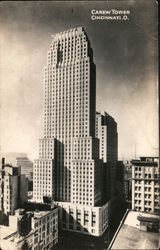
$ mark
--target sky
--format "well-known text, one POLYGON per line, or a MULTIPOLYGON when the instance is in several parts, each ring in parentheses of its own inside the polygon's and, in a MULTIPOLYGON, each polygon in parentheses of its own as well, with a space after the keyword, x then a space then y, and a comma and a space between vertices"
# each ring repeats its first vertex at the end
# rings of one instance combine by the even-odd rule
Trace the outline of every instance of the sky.
POLYGON ((141 156, 154 156, 158 155, 158 107, 157 86, 158 82, 157 65, 157 5, 156 1, 148 0, 141 0, 131 1, 59 1, 26 1, 12 2, 6 1, 0 3, 0 28, 1 32, 0 37, 0 150, 5 153, 14 152, 21 152, 27 153, 30 158, 33 159, 38 157, 38 139, 43 137, 43 74, 47 59, 47 53, 52 40, 52 35, 65 30, 76 27, 83 26, 89 38, 94 54, 94 61, 96 65, 97 81, 96 105, 98 111, 105 111, 114 117, 118 125, 118 151, 119 159, 130 159, 141 156), (91 20, 91 10, 114 10, 112 9, 130 11, 126 21, 114 20, 91 20))

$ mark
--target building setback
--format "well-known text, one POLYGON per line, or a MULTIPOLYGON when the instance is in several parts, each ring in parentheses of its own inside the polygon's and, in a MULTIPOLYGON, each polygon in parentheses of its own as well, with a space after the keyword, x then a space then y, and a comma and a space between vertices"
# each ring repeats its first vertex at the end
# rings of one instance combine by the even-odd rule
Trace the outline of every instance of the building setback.
POLYGON ((133 160, 131 161, 132 165, 132 210, 141 211, 149 213, 152 213, 159 214, 159 180, 160 176, 159 175, 159 158, 157 157, 140 157, 140 160, 133 160))
POLYGON ((39 157, 34 163, 34 170, 33 199, 38 202, 42 202, 45 195, 56 202, 60 207, 60 218, 62 218, 64 213, 69 214, 60 223, 63 229, 72 230, 79 232, 88 233, 99 236, 104 232, 107 227, 107 221, 106 212, 109 204, 102 204, 103 180, 103 161, 99 159, 99 139, 95 137, 96 101, 96 68, 93 59, 93 52, 87 35, 83 28, 79 28, 71 29, 54 35, 47 56, 47 64, 44 75, 45 91, 44 101, 45 105, 44 112, 44 136, 39 143, 39 157), (72 223, 69 219, 69 216, 73 218, 72 223))
POLYGON ((25 202, 27 201, 28 184, 27 180, 24 175, 21 175, 20 168, 11 166, 12 165, 6 164, 5 165, 5 160, 3 157, 0 172, 0 198, 1 196, 0 203, 0 211, 3 211, 6 215, 10 214, 14 214, 14 210, 16 209, 25 202))

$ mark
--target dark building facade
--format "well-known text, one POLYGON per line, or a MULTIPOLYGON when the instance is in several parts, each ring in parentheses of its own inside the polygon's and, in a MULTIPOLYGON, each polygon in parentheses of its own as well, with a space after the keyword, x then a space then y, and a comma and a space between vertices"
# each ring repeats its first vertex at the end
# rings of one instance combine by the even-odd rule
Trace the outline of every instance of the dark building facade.
POLYGON ((105 199, 108 199, 112 197, 115 193, 116 180, 117 176, 116 175, 116 171, 118 156, 118 139, 117 124, 113 117, 108 114, 108 113, 104 112, 100 113, 96 111, 96 126, 95 130, 96 136, 99 140, 99 145, 100 143, 99 149, 99 153, 100 159, 102 159, 103 160, 104 170, 105 181, 104 186, 105 199))

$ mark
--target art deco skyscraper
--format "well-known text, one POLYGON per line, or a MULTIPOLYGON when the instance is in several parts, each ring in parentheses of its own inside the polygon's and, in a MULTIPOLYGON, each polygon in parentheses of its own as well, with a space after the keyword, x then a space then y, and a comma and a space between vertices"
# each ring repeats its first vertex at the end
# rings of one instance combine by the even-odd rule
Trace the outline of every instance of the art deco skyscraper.
MULTIPOLYGON (((53 38, 47 57, 47 65, 45 68, 45 89, 44 132, 44 138, 40 140, 39 159, 34 162, 34 189, 33 198, 37 201, 43 201, 43 196, 48 196, 59 204, 63 209, 62 213, 65 211, 75 219, 81 226, 85 226, 84 223, 90 223, 90 229, 84 229, 85 233, 88 230, 94 234, 98 235, 102 233, 105 229, 107 222, 103 223, 97 219, 97 224, 91 222, 95 221, 95 216, 100 217, 99 212, 101 209, 101 215, 103 210, 98 207, 102 201, 102 186, 103 164, 102 160, 99 160, 99 140, 95 138, 96 92, 96 68, 93 59, 93 52, 89 41, 84 29, 80 27, 56 34, 53 38), (85 213, 88 214, 89 222, 84 221, 85 213)), ((69 218, 63 221, 64 228, 79 230, 77 224, 71 226, 69 218)), ((105 220, 104 214, 102 219, 105 220)))

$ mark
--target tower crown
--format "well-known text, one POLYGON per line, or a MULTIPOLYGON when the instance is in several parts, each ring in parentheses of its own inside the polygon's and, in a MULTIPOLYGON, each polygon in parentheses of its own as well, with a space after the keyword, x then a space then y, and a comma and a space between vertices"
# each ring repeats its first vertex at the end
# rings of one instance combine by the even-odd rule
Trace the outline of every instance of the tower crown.
POLYGON ((90 57, 91 61, 93 57, 93 53, 92 50, 90 46, 90 43, 86 34, 82 26, 77 28, 72 29, 52 35, 53 39, 48 52, 47 57, 47 65, 55 66, 55 65, 59 64, 70 63, 76 60, 80 60, 84 58, 90 57))

